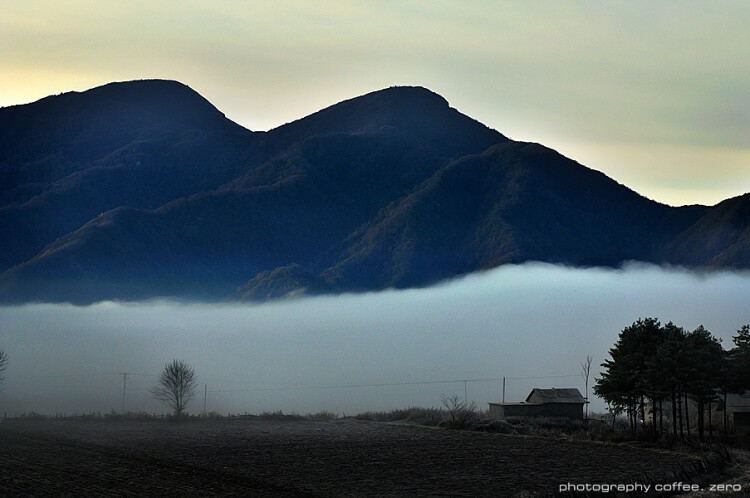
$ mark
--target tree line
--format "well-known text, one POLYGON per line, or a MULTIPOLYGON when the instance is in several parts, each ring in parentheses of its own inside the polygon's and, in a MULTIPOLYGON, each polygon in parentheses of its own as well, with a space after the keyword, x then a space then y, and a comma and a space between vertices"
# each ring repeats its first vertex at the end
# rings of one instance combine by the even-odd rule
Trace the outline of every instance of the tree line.
POLYGON ((665 406, 671 409, 673 435, 691 434, 690 416, 693 409, 699 438, 704 438, 706 422, 712 436, 712 407, 723 406, 723 429, 726 434, 727 424, 726 400, 729 393, 741 394, 750 389, 750 326, 743 325, 733 338, 733 348, 725 350, 721 342, 702 326, 690 332, 670 322, 663 326, 655 317, 638 320, 620 332, 617 342, 609 351, 610 357, 601 365, 604 369, 594 386, 594 393, 606 401, 613 414, 626 414, 632 430, 649 423, 655 436, 664 433, 665 406), (651 407, 651 417, 647 420, 646 405, 651 407))

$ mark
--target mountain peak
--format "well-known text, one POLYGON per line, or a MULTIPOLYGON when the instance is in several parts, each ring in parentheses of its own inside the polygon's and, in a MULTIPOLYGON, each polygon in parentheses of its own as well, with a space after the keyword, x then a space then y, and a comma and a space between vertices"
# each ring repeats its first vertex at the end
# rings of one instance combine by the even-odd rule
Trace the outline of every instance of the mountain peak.
POLYGON ((317 112, 308 117, 321 115, 329 119, 332 114, 357 116, 365 116, 371 119, 394 121, 405 117, 439 113, 447 113, 451 110, 448 101, 438 94, 426 88, 419 86, 394 86, 378 90, 345 100, 317 112))
POLYGON ((398 133, 412 136, 422 136, 437 144, 455 140, 474 143, 470 148, 480 151, 495 143, 507 141, 506 137, 451 107, 446 99, 429 89, 419 86, 393 86, 339 102, 306 117, 274 129, 269 133, 286 140, 303 140, 308 137, 342 133, 349 134, 365 134, 398 133))
POLYGON ((244 130, 240 126, 230 121, 206 99, 185 84, 171 80, 148 79, 110 83, 81 92, 73 91, 47 97, 33 103, 5 108, 0 110, 7 114, 8 120, 16 121, 15 126, 21 126, 23 122, 44 121, 51 119, 69 118, 120 121, 135 116, 142 116, 160 123, 174 126, 212 130, 244 130))
POLYGON ((77 93, 102 94, 108 93, 113 95, 118 93, 122 95, 131 92, 141 94, 150 92, 155 93, 166 93, 178 91, 187 92, 199 95, 187 85, 175 80, 159 79, 140 79, 138 80, 131 80, 112 82, 77 93))
POLYGON ((80 96, 117 102, 130 105, 191 127, 206 128, 225 128, 240 127, 226 119, 224 114, 217 109, 207 100, 197 92, 185 84, 174 80, 146 79, 110 83, 81 93, 80 96))
POLYGON ((349 100, 374 100, 378 99, 386 102, 393 103, 424 106, 435 106, 445 108, 449 107, 448 101, 440 95, 422 86, 392 86, 387 88, 375 91, 349 100))
POLYGON ((100 99, 114 100, 140 106, 162 106, 166 102, 196 105, 215 110, 217 109, 197 92, 185 84, 174 80, 152 79, 143 79, 117 82, 113 82, 81 92, 69 92, 83 96, 100 99))

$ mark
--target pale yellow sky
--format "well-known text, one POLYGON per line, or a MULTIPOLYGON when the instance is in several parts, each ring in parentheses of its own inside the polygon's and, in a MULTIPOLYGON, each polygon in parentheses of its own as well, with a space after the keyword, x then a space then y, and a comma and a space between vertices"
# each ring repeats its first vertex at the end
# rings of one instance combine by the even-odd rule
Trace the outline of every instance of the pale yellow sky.
POLYGON ((710 204, 750 191, 750 29, 750 1, 529 1, 495 2, 474 0, 452 1, 192 1, 27 0, 20 2, 0 1, 0 106, 29 102, 54 93, 86 89, 112 81, 147 78, 175 79, 190 85, 236 122, 256 131, 272 128, 344 99, 395 84, 423 85, 443 95, 454 107, 515 139, 540 142, 606 174, 651 198, 674 205, 694 203, 710 204))

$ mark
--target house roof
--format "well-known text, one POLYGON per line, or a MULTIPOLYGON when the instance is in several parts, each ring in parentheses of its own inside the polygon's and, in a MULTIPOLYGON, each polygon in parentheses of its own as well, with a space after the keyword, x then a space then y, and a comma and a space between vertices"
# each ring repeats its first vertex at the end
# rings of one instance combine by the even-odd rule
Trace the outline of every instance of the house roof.
POLYGON ((548 389, 534 388, 526 398, 526 403, 584 403, 585 401, 580 391, 576 388, 552 388, 548 389))
POLYGON ((750 393, 747 392, 741 395, 732 393, 727 395, 727 407, 728 411, 733 412, 750 412, 750 393))

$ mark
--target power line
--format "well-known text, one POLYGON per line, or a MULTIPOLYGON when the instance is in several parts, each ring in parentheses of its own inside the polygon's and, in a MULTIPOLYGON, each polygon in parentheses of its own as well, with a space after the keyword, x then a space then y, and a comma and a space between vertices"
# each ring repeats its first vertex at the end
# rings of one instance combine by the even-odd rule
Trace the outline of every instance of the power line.
POLYGON ((19 376, 10 376, 6 378, 7 380, 26 379, 52 379, 71 378, 94 377, 113 376, 117 375, 121 375, 121 373, 90 373, 88 374, 69 374, 47 375, 19 376))
MULTIPOLYGON (((506 377, 506 379, 511 380, 516 380, 537 379, 560 378, 580 377, 580 374, 571 374, 569 375, 564 375, 542 376, 536 376, 514 377, 506 377)), ((492 379, 495 380, 503 380, 501 379, 492 379)))
MULTIPOLYGON (((52 379, 73 378, 96 377, 123 376, 123 372, 113 372, 109 373, 96 373, 74 374, 41 375, 21 376, 12 376, 6 377, 6 380, 29 379, 52 379)), ((156 374, 136 373, 127 372, 129 376, 158 377, 156 374)))
MULTIPOLYGON (((501 381, 503 377, 497 378, 458 379, 450 380, 420 381, 389 383, 361 384, 336 385, 328 386, 306 386, 290 387, 268 388, 271 389, 294 389, 317 388, 370 387, 408 385, 433 384, 467 382, 478 382, 501 381)), ((125 374, 122 372, 109 372, 105 373, 68 374, 48 375, 24 376, 14 376, 6 377, 7 381, 23 379, 53 379, 74 378, 97 377, 119 377, 125 374)), ((557 378, 566 378, 579 377, 579 374, 571 374, 567 375, 528 376, 508 377, 504 378, 511 380, 542 379, 557 378)), ((213 377, 203 379, 216 382, 237 383, 245 382, 251 379, 222 379, 213 377)), ((132 372, 127 372, 127 376, 158 377, 158 374, 151 374, 132 372)))
MULTIPOLYGON (((358 388, 381 387, 393 387, 413 385, 461 384, 459 383, 478 382, 503 381, 502 377, 498 378, 464 379, 449 380, 421 381, 383 383, 356 384, 334 385, 297 386, 277 387, 268 387, 264 388, 260 387, 239 389, 222 389, 212 390, 209 392, 255 392, 274 391, 295 390, 318 389, 337 389, 358 388)), ((553 378, 562 378, 579 377, 579 375, 554 375, 551 376, 506 377, 506 379, 511 380, 542 379, 553 378)))
MULTIPOLYGON (((484 378, 441 380, 371 383, 363 383, 299 386, 252 387, 235 389, 213 389, 207 392, 218 393, 245 392, 261 392, 341 389, 388 387, 429 385, 459 384, 463 383, 466 391, 466 384, 472 382, 492 382, 508 380, 523 380, 569 378, 578 378, 579 374, 566 374, 562 375, 528 376, 484 378)), ((159 375, 140 373, 124 372, 113 372, 111 373, 70 374, 33 376, 22 376, 7 378, 6 381, 25 379, 64 379, 94 377, 119 376, 123 378, 122 392, 124 405, 125 392, 148 389, 147 387, 126 386, 127 376, 154 377, 159 375)), ((56 388, 79 389, 94 389, 105 390, 111 388, 106 386, 55 385, 56 388)), ((242 380, 216 379, 212 380, 228 383, 242 383, 247 381, 242 380)))

